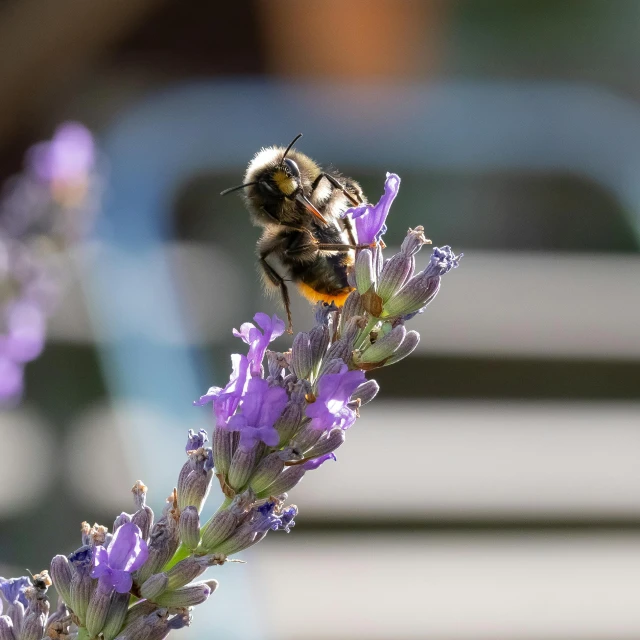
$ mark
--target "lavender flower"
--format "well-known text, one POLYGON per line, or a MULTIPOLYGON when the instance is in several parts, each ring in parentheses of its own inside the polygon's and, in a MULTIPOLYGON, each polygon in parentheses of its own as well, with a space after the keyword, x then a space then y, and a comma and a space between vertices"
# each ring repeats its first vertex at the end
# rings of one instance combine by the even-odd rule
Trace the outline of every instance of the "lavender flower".
MULTIPOLYGON (((26 575, 18 578, 12 578, 6 579, 0 576, 0 593, 5 601, 10 605, 20 603, 24 607, 28 606, 28 602, 24 591, 31 586, 31 580, 26 575)), ((1 608, 2 601, 0 599, 0 606, 1 608)), ((0 614, 3 610, 0 608, 0 614)))
POLYGON ((357 370, 349 371, 347 365, 343 364, 339 373, 325 375, 321 377, 318 386, 318 394, 314 402, 307 407, 306 414, 311 419, 311 427, 316 430, 327 431, 335 427, 346 429, 353 425, 356 419, 356 412, 348 406, 353 392, 366 380, 363 371, 357 370))
POLYGON ((376 205, 368 204, 349 209, 344 213, 342 217, 349 217, 354 221, 358 242, 362 244, 372 244, 380 241, 382 236, 386 233, 387 228, 385 223, 392 204, 399 190, 400 178, 395 174, 387 173, 384 190, 384 194, 376 205))
POLYGON ((285 326, 283 321, 274 315, 271 319, 267 314, 262 313, 258 313, 254 316, 254 320, 262 330, 262 332, 251 323, 245 323, 241 325, 240 331, 233 329, 234 336, 239 337, 246 343, 251 345, 247 357, 251 365, 250 370, 252 376, 261 375, 262 361, 269 343, 284 333, 285 326))
POLYGON ((199 400, 194 401, 194 405, 199 406, 212 402, 216 421, 216 425, 221 427, 226 426, 230 418, 235 412, 242 398, 246 391, 249 380, 249 367, 250 363, 247 357, 236 354, 232 354, 232 372, 229 383, 223 388, 217 387, 211 387, 205 395, 201 396, 199 400))
POLYGON ((132 523, 127 523, 117 529, 108 548, 98 546, 94 548, 92 578, 99 578, 102 585, 112 588, 119 593, 126 593, 132 588, 132 574, 146 562, 149 554, 146 542, 142 537, 139 527, 132 523))
POLYGON ((26 166, 23 173, 8 180, 0 200, 0 281, 2 293, 0 297, 0 401, 16 400, 23 393, 23 366, 40 355, 45 344, 46 321, 59 297, 62 283, 56 261, 60 252, 84 235, 97 201, 96 150, 91 133, 79 123, 66 123, 57 129, 52 140, 35 145, 26 153, 26 166))
POLYGON ((273 425, 286 406, 288 399, 285 389, 278 387, 270 387, 268 382, 261 378, 254 378, 249 381, 247 391, 243 398, 240 411, 230 418, 227 428, 232 431, 240 431, 240 448, 250 449, 257 441, 261 441, 270 446, 276 446, 279 441, 279 435, 273 425))

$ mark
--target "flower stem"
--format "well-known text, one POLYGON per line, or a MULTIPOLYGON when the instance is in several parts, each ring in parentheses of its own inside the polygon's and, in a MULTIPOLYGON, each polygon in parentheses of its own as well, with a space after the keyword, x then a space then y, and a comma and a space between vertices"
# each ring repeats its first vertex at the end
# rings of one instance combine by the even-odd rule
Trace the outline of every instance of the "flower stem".
POLYGON ((373 329, 378 323, 379 319, 374 317, 370 317, 368 323, 364 329, 360 332, 354 346, 357 349, 361 349, 370 333, 373 329))
POLYGON ((76 635, 76 640, 90 640, 90 636, 87 629, 84 627, 79 627, 78 630, 77 637, 76 635))

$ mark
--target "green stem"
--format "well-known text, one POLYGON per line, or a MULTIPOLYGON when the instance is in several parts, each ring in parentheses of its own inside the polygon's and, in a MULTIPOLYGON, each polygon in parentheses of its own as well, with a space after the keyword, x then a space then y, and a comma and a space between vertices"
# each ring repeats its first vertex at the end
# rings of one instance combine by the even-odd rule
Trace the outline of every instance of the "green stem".
POLYGON ((77 640, 90 640, 90 636, 87 629, 84 627, 79 627, 78 629, 77 640))
POLYGON ((379 321, 379 318, 369 317, 368 323, 364 329, 360 333, 355 343, 355 349, 361 349, 366 339, 370 333, 379 321))

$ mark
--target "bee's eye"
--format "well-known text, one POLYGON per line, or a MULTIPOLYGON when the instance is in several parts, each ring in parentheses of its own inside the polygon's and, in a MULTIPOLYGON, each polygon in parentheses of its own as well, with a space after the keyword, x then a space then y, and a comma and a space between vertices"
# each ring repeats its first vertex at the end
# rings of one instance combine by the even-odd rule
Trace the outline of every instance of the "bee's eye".
POLYGON ((258 183, 260 188, 268 193, 272 195, 278 195, 278 192, 276 188, 267 181, 263 180, 258 183))
POLYGON ((288 157, 283 160, 283 165, 287 168, 293 177, 300 178, 300 171, 298 166, 296 162, 288 157))

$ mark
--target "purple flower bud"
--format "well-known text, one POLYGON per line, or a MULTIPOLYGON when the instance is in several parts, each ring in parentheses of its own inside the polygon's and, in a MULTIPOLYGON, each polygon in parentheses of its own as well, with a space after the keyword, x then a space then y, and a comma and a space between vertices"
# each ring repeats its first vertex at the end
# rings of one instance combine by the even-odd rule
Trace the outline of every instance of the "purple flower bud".
POLYGON ((458 267, 463 254, 457 255, 454 254, 450 246, 447 245, 440 248, 434 247, 428 266, 425 268, 424 273, 429 276, 442 276, 454 268, 458 267))
POLYGON ((216 472, 223 475, 227 474, 229 470, 233 454, 233 441, 234 433, 222 428, 216 427, 213 436, 213 459, 216 472))
POLYGON ((413 274, 415 269, 415 258, 411 255, 400 252, 387 261, 382 270, 377 289, 377 293, 385 303, 393 294, 397 293, 413 274))
POLYGON ((414 229, 409 229, 407 235, 403 241, 401 247, 401 253, 407 256, 413 256, 420 251, 424 244, 431 244, 431 240, 427 239, 424 235, 424 229, 422 226, 418 226, 414 229))
POLYGON ((212 566, 211 557, 197 557, 191 556, 179 562, 166 572, 167 580, 167 590, 173 591, 186 585, 202 574, 208 566, 212 566))
MULTIPOLYGON (((43 589, 31 586, 26 589, 24 593, 28 601, 28 605, 25 610, 23 619, 19 629, 19 636, 20 640, 39 640, 43 637, 50 607, 49 602, 45 595, 46 587, 43 589)), ((47 579, 48 582, 48 574, 45 574, 47 579)))
POLYGON ((200 525, 198 511, 196 507, 192 506, 188 506, 181 512, 179 522, 180 537, 183 543, 188 549, 193 550, 197 548, 200 540, 200 525))
POLYGON ((138 600, 137 602, 129 607, 125 617, 123 625, 124 629, 128 631, 132 627, 134 627, 152 613, 158 609, 158 605, 147 600, 138 600))
MULTIPOLYGON (((361 384, 354 392, 351 397, 351 402, 358 400, 360 406, 367 404, 375 398, 379 390, 379 386, 375 380, 368 380, 361 384)), ((405 341, 406 343, 410 335, 417 332, 409 332, 405 341)))
POLYGON ((298 378, 308 378, 312 370, 313 361, 310 337, 308 333, 300 332, 294 339, 292 347, 291 364, 292 370, 298 378))
POLYGON ((322 436, 323 432, 313 428, 308 418, 307 422, 303 428, 297 433, 295 438, 291 443, 294 452, 300 454, 305 454, 311 447, 315 445, 322 436))
POLYGON ((246 485, 254 471, 257 462, 259 449, 258 444, 255 440, 250 448, 242 447, 238 447, 233 456, 227 480, 228 484, 237 491, 241 491, 244 486, 246 485))
POLYGON ((316 458, 308 461, 302 465, 303 469, 308 470, 314 470, 318 468, 325 462, 330 459, 336 461, 336 456, 332 453, 328 453, 316 458))
POLYGON ((134 497, 134 503, 137 510, 141 509, 145 506, 146 502, 146 496, 148 489, 140 479, 134 485, 131 490, 134 497))
MULTIPOLYGON (((111 601, 113 591, 112 581, 100 580, 97 587, 93 592, 88 605, 85 620, 85 625, 90 637, 95 637, 100 633, 106 621, 111 601)), ((128 591, 120 591, 120 593, 128 593, 128 591)))
POLYGON ((402 289, 390 298, 384 306, 384 317, 405 317, 414 315, 424 309, 437 293, 440 285, 440 278, 449 271, 458 266, 462 255, 456 256, 448 245, 442 248, 434 247, 429 263, 425 270, 409 280, 402 289))
POLYGON ((192 429, 188 429, 188 438, 185 450, 188 454, 189 451, 201 449, 208 440, 208 435, 206 430, 202 429, 196 434, 192 429))
POLYGON ((365 315, 365 311, 360 293, 354 289, 349 295, 342 309, 341 320, 343 326, 352 318, 357 316, 361 317, 365 315))
POLYGON ((303 409, 306 403, 304 401, 298 402, 291 401, 273 426, 279 434, 279 445, 282 446, 289 442, 298 430, 300 426, 303 415, 303 409))
POLYGON ((68 558, 63 555, 57 555, 51 560, 50 572, 51 578, 57 592, 64 602, 70 604, 71 600, 70 592, 71 586, 72 574, 70 564, 68 558))
POLYGON ((315 402, 307 407, 306 415, 312 419, 311 427, 318 430, 329 430, 335 427, 345 429, 351 426, 356 420, 356 414, 348 405, 351 395, 364 380, 364 373, 358 370, 348 371, 345 364, 340 373, 325 375, 321 377, 318 384, 318 391, 315 402))
POLYGON ((299 483, 305 474, 305 469, 300 465, 287 468, 268 489, 258 494, 258 498, 265 498, 272 495, 275 496, 281 495, 289 491, 299 483))
POLYGON ((400 291, 390 298, 384 306, 384 316, 390 318, 396 318, 398 317, 408 319, 427 306, 436 295, 440 286, 440 278, 437 276, 431 276, 421 272, 412 278, 400 291))
POLYGON ((95 546, 93 556, 93 569, 91 573, 91 578, 99 578, 100 585, 106 589, 112 588, 119 593, 126 593, 131 589, 132 583, 131 574, 142 566, 147 561, 149 554, 147 544, 142 537, 140 529, 131 522, 120 527, 115 533, 108 548, 101 546, 95 546))
POLYGON ((343 216, 350 216, 354 223, 359 243, 368 244, 379 241, 386 231, 386 227, 385 222, 391 206, 398 192, 400 183, 400 178, 395 174, 387 173, 386 177, 384 193, 377 205, 368 204, 347 210, 343 216))
MULTIPOLYGON (((127 614, 122 630, 114 640, 139 640, 143 638, 147 640, 155 639, 158 632, 164 633, 167 626, 167 619, 168 613, 166 609, 158 609, 156 603, 149 603, 144 600, 132 606, 130 610, 135 613, 131 616, 127 614)), ((165 637, 160 634, 160 638, 165 637)))
POLYGON ((364 369, 371 368, 366 365, 373 365, 381 366, 393 355, 403 342, 406 336, 406 328, 400 323, 386 334, 378 338, 376 342, 367 347, 353 358, 355 365, 364 369))
POLYGON ((123 511, 114 521, 113 528, 114 533, 118 528, 124 524, 131 522, 131 515, 123 511))
POLYGON ((17 638, 13 631, 14 627, 12 619, 7 615, 0 615, 0 640, 17 640, 17 638))
POLYGON ((355 267, 356 286, 359 293, 362 295, 366 294, 370 289, 375 288, 376 278, 376 274, 373 267, 373 255, 372 251, 368 249, 364 249, 358 253, 356 260, 355 267))
POLYGON ((169 580, 166 573, 159 573, 151 576, 144 582, 140 588, 140 594, 142 598, 155 601, 156 598, 167 590, 169 580))
POLYGON ((337 428, 332 430, 328 433, 325 433, 321 438, 309 451, 305 452, 305 457, 310 458, 316 458, 331 453, 341 446, 344 442, 346 437, 343 429, 337 428))
POLYGON ((311 351, 311 369, 315 371, 324 357, 330 342, 330 335, 328 327, 324 323, 313 327, 309 333, 309 343, 311 351))
POLYGON ((238 516, 230 509, 226 509, 219 512, 212 517, 202 529, 201 536, 201 547, 207 552, 212 552, 234 532, 238 526, 239 522, 238 516))
POLYGON ((254 472, 249 483, 250 488, 257 493, 267 489, 277 478, 284 469, 284 461, 281 452, 277 451, 268 455, 259 463, 254 472))
POLYGON ((180 510, 184 509, 188 506, 195 506, 199 512, 202 508, 210 489, 213 473, 209 459, 212 454, 211 449, 200 448, 189 452, 189 458, 181 470, 177 484, 178 506, 180 510))
POLYGON ((386 366, 396 363, 409 355, 415 350, 420 340, 420 335, 414 330, 407 332, 405 339, 395 352, 385 363, 386 366))
POLYGON ((138 510, 132 517, 131 522, 139 527, 141 531, 143 539, 147 540, 149 537, 149 533, 153 524, 154 518, 154 514, 151 508, 145 505, 138 510))
MULTIPOLYGON (((320 371, 320 377, 327 375, 337 374, 341 372, 344 367, 346 366, 344 360, 341 358, 334 358, 330 359, 326 358, 323 364, 320 371)), ((342 348, 344 348, 344 343, 340 343, 342 348)))
POLYGON ((190 626, 191 622, 191 617, 188 609, 187 610, 176 615, 168 621, 168 625, 167 625, 170 630, 177 630, 186 627, 190 626))
POLYGON ((136 583, 141 584, 153 574, 160 572, 165 565, 173 556, 179 545, 180 539, 176 513, 178 513, 177 509, 172 508, 172 504, 170 501, 165 509, 165 514, 155 524, 149 537, 148 550, 149 555, 147 560, 144 564, 138 571, 136 575, 136 583))
POLYGON ((112 598, 107 615, 107 618, 102 629, 102 636, 104 640, 113 640, 122 629, 129 607, 130 593, 121 594, 116 592, 112 594, 112 598))
POLYGON ((206 601, 218 586, 217 580, 209 580, 196 583, 171 591, 167 591, 155 599, 158 605, 174 608, 184 608, 198 605, 206 601))
POLYGON ((70 590, 70 598, 68 604, 80 621, 84 624, 87 608, 94 589, 94 582, 91 577, 91 573, 93 548, 88 545, 84 545, 69 556, 69 560, 72 576, 70 590))

